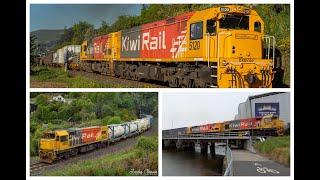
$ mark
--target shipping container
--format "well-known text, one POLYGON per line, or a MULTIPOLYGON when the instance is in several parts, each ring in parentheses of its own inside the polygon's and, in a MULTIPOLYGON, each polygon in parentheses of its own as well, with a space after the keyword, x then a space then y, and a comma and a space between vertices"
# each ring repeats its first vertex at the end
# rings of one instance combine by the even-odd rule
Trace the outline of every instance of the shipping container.
POLYGON ((108 126, 109 130, 108 129, 109 136, 112 140, 113 139, 123 136, 125 133, 125 127, 122 125, 116 124, 112 124, 114 125, 110 125, 108 126))
POLYGON ((101 135, 101 127, 97 126, 92 126, 94 127, 88 127, 80 129, 82 130, 82 142, 84 143, 93 142, 97 140, 101 135))
POLYGON ((79 60, 80 53, 81 49, 81 46, 79 45, 68 45, 63 47, 64 51, 63 51, 65 59, 64 62, 65 62, 76 59, 79 60))
POLYGON ((64 49, 62 48, 60 49, 58 49, 55 53, 54 52, 53 63, 58 64, 64 64, 65 61, 64 58, 65 53, 64 55, 64 49))
POLYGON ((129 132, 131 133, 135 133, 138 129, 138 124, 135 122, 130 122, 129 124, 128 122, 129 128, 129 132))
POLYGON ((127 135, 130 133, 129 128, 129 124, 127 123, 122 123, 124 124, 120 124, 124 127, 124 134, 127 135))

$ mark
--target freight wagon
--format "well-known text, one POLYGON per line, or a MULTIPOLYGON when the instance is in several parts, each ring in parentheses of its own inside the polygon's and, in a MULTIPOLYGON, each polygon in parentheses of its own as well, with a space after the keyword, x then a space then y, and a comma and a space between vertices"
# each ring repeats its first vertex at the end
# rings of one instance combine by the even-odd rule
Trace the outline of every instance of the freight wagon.
POLYGON ((151 115, 147 115, 141 119, 120 124, 115 124, 104 126, 96 126, 80 128, 71 128, 64 130, 57 130, 44 133, 43 137, 40 139, 39 146, 39 156, 41 161, 44 162, 51 163, 57 160, 64 158, 69 158, 69 156, 77 155, 79 153, 83 153, 98 148, 107 146, 108 144, 140 134, 152 127, 151 126, 150 121, 153 117, 151 115))
POLYGON ((149 80, 161 82, 173 87, 209 87, 232 88, 246 88, 250 87, 255 88, 259 87, 264 88, 272 86, 274 62, 274 54, 275 40, 273 36, 268 36, 264 34, 264 22, 255 10, 243 6, 235 5, 226 5, 198 11, 190 12, 161 20, 126 29, 101 36, 85 41, 81 45, 80 62, 76 64, 70 63, 68 67, 71 69, 75 69, 134 80, 149 80))
POLYGON ((70 61, 72 61, 75 63, 79 63, 80 57, 81 46, 79 45, 68 45, 59 49, 55 52, 53 53, 52 64, 58 66, 63 66, 70 61))
POLYGON ((179 135, 186 134, 188 129, 186 128, 188 127, 184 127, 180 128, 173 129, 163 130, 162 132, 162 136, 165 137, 177 137, 179 135))

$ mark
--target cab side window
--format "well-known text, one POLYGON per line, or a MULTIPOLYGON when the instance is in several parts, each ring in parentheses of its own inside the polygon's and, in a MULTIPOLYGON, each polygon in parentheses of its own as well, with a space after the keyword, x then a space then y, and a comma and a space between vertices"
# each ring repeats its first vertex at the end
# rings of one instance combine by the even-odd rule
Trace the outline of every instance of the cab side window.
POLYGON ((258 21, 257 20, 254 24, 254 31, 259 32, 261 32, 261 23, 258 21))
POLYGON ((190 25, 190 38, 191 40, 202 39, 203 37, 203 23, 202 21, 200 22, 194 23, 190 25))
POLYGON ((61 136, 60 138, 60 142, 64 142, 67 141, 67 136, 61 136))
POLYGON ((214 19, 210 19, 208 20, 207 21, 207 28, 206 33, 209 33, 211 35, 215 35, 216 33, 216 21, 212 20, 214 19))

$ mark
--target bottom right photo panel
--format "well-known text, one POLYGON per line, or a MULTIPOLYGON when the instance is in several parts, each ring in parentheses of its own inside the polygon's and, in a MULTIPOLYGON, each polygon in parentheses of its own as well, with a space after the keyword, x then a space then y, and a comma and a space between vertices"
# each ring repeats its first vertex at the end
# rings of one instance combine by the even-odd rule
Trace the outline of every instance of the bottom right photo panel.
POLYGON ((290 176, 290 92, 270 92, 266 93, 256 92, 224 92, 206 93, 202 92, 194 93, 184 93, 168 92, 162 94, 163 101, 162 110, 162 176, 290 176))

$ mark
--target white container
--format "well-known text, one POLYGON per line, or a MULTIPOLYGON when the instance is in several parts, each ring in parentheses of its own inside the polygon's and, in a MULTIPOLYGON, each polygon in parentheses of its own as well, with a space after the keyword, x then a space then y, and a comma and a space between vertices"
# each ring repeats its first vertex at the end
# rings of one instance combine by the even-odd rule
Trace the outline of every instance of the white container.
POLYGON ((110 137, 115 138, 119 137, 123 135, 124 135, 125 131, 125 128, 121 125, 111 125, 111 127, 109 129, 109 133, 110 137))
POLYGON ((64 53, 63 54, 64 50, 63 48, 60 49, 58 49, 54 54, 53 63, 58 64, 64 64, 64 55, 63 57, 64 53))
POLYGON ((131 122, 129 124, 130 129, 129 127, 130 131, 130 133, 136 132, 138 129, 137 123, 131 122))
POLYGON ((67 45, 69 46, 64 46, 63 48, 64 58, 64 62, 66 62, 74 59, 75 58, 79 58, 81 49, 81 46, 79 45, 67 45))

